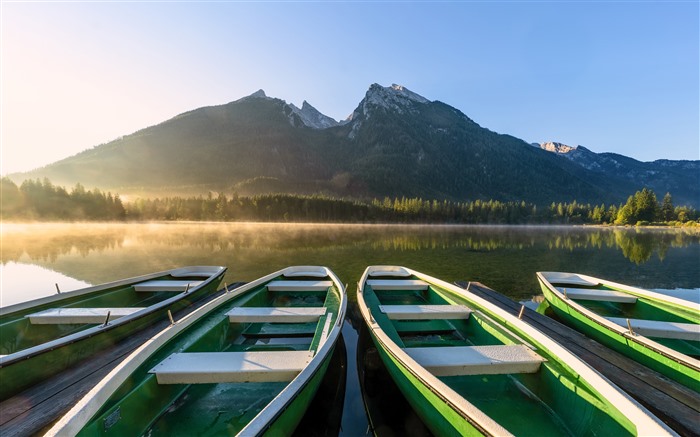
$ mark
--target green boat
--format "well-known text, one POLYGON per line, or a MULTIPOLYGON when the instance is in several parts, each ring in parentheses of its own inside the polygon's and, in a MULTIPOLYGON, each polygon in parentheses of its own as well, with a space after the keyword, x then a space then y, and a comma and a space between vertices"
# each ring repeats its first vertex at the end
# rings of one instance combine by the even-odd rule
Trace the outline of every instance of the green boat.
POLYGON ((98 351, 106 348, 133 333, 167 316, 167 310, 174 312, 215 291, 223 278, 227 268, 218 266, 190 266, 117 281, 28 301, 0 309, 0 402, 41 381, 75 364, 98 351))
POLYGON ((537 277, 548 304, 559 318, 590 337, 700 393, 700 303, 686 300, 581 274, 561 272, 538 272, 537 277))
POLYGON ((49 430, 48 435, 103 435, 125 436, 148 435, 290 435, 305 413, 326 372, 345 317, 347 301, 344 286, 329 268, 314 266, 295 266, 273 273, 230 291, 188 315, 149 340, 121 363, 49 430))
POLYGON ((369 266, 358 285, 358 305, 384 365, 405 397, 432 433, 439 436, 468 435, 536 435, 540 436, 573 435, 668 435, 674 432, 631 398, 575 356, 525 322, 466 290, 407 268, 395 266, 369 266))

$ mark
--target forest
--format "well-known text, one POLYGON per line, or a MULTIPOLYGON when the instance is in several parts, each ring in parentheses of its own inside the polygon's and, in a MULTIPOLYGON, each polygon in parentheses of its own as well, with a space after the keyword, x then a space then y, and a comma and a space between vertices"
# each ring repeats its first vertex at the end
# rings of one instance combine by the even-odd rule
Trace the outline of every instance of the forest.
POLYGON ((524 202, 504 202, 496 200, 478 200, 459 202, 400 197, 367 200, 341 199, 318 195, 267 194, 247 197, 222 193, 193 197, 169 197, 122 202, 118 194, 104 193, 97 189, 87 190, 79 183, 71 191, 53 184, 48 180, 27 180, 18 186, 6 177, 0 180, 3 220, 116 221, 147 221, 154 220, 177 221, 242 221, 287 222, 480 224, 582 224, 647 225, 655 224, 678 225, 698 225, 699 214, 694 208, 674 205, 671 194, 667 192, 660 202, 653 191, 645 188, 629 196, 626 203, 618 205, 590 205, 576 202, 554 203, 544 207, 524 202))

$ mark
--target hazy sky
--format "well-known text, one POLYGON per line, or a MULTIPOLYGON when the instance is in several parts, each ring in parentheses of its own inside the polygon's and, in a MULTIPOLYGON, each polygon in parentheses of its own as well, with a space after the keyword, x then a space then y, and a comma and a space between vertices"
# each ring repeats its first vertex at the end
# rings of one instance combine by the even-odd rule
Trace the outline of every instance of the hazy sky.
POLYGON ((353 111, 371 84, 401 84, 431 100, 440 100, 462 111, 484 127, 532 142, 553 141, 585 146, 596 152, 617 152, 640 160, 700 158, 699 109, 699 2, 344 2, 229 2, 193 3, 1 2, 2 43, 1 116, 2 174, 39 167, 198 107, 227 103, 260 89, 299 106, 304 99, 329 116, 341 120, 353 111))

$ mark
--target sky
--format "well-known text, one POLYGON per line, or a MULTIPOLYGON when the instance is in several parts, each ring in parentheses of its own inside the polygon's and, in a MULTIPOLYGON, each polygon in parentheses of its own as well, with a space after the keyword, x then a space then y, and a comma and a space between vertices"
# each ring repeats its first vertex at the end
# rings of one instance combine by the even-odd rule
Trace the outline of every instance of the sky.
POLYGON ((616 152, 645 162, 660 159, 700 159, 700 1, 628 2, 476 1, 425 2, 15 2, 1 1, 0 175, 40 167, 199 107, 224 104, 263 89, 269 95, 299 106, 305 100, 333 119, 344 119, 355 109, 371 84, 399 84, 431 100, 439 100, 460 110, 482 126, 532 142, 552 141, 584 146, 596 152, 616 152))

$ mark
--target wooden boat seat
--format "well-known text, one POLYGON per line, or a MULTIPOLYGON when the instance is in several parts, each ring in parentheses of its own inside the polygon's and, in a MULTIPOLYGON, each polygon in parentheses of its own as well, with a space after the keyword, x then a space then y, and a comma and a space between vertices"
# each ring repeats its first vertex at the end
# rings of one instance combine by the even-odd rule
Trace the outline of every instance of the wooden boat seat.
POLYGON ((188 289, 188 283, 190 290, 200 285, 203 281, 182 281, 160 280, 151 280, 133 285, 136 292, 160 292, 164 291, 173 292, 183 292, 188 289))
POLYGON ((311 360, 314 354, 310 351, 257 351, 253 352, 208 352, 174 353, 150 370, 156 377, 159 384, 194 384, 217 383, 262 382, 288 382, 295 378, 311 360))
POLYGON ((326 278, 328 275, 324 269, 319 269, 317 270, 303 270, 288 272, 283 274, 284 277, 311 277, 326 278))
POLYGON ((429 285, 425 282, 421 280, 384 280, 374 279, 372 280, 367 280, 366 283, 371 286, 374 291, 383 290, 427 290, 429 285))
POLYGON ((551 284, 566 285, 593 286, 599 285, 599 282, 592 282, 588 280, 583 278, 577 274, 566 273, 560 272, 553 272, 545 276, 546 278, 551 284))
MULTIPOLYGON (((661 321, 638 319, 629 319, 630 324, 634 332, 641 335, 651 337, 676 339, 696 341, 700 341, 700 324, 661 321)), ((628 327, 626 318, 607 317, 608 320, 626 328, 628 327)))
POLYGON ((565 293, 568 298, 580 300, 588 300, 623 303, 636 303, 638 297, 631 295, 611 290, 591 289, 572 288, 564 287, 556 287, 560 292, 565 293))
POLYGON ((427 370, 436 376, 448 376, 494 374, 534 373, 539 370, 540 365, 545 359, 524 345, 488 345, 484 346, 433 347, 405 348, 405 352, 427 370))
POLYGON ((212 272, 192 271, 180 271, 178 272, 174 272, 170 273, 171 276, 176 278, 187 277, 198 277, 207 279, 212 276, 212 272))
POLYGON ((289 281, 279 280, 268 283, 267 287, 269 291, 327 291, 328 288, 333 286, 331 281, 289 281))
POLYGON ((411 273, 402 268, 396 268, 392 269, 388 268, 383 270, 374 270, 369 272, 369 276, 376 277, 410 277, 411 273))
POLYGON ((104 322, 108 313, 110 314, 110 320, 112 320, 129 315, 146 308, 143 307, 127 307, 123 308, 53 308, 24 316, 29 319, 31 324, 96 324, 104 322))
POLYGON ((318 321, 320 317, 326 314, 327 307, 236 307, 226 313, 231 323, 263 323, 267 322, 280 323, 305 323, 318 321))
POLYGON ((380 305, 379 310, 386 314, 390 320, 419 320, 442 319, 467 319, 471 313, 470 309, 462 305, 380 305))

